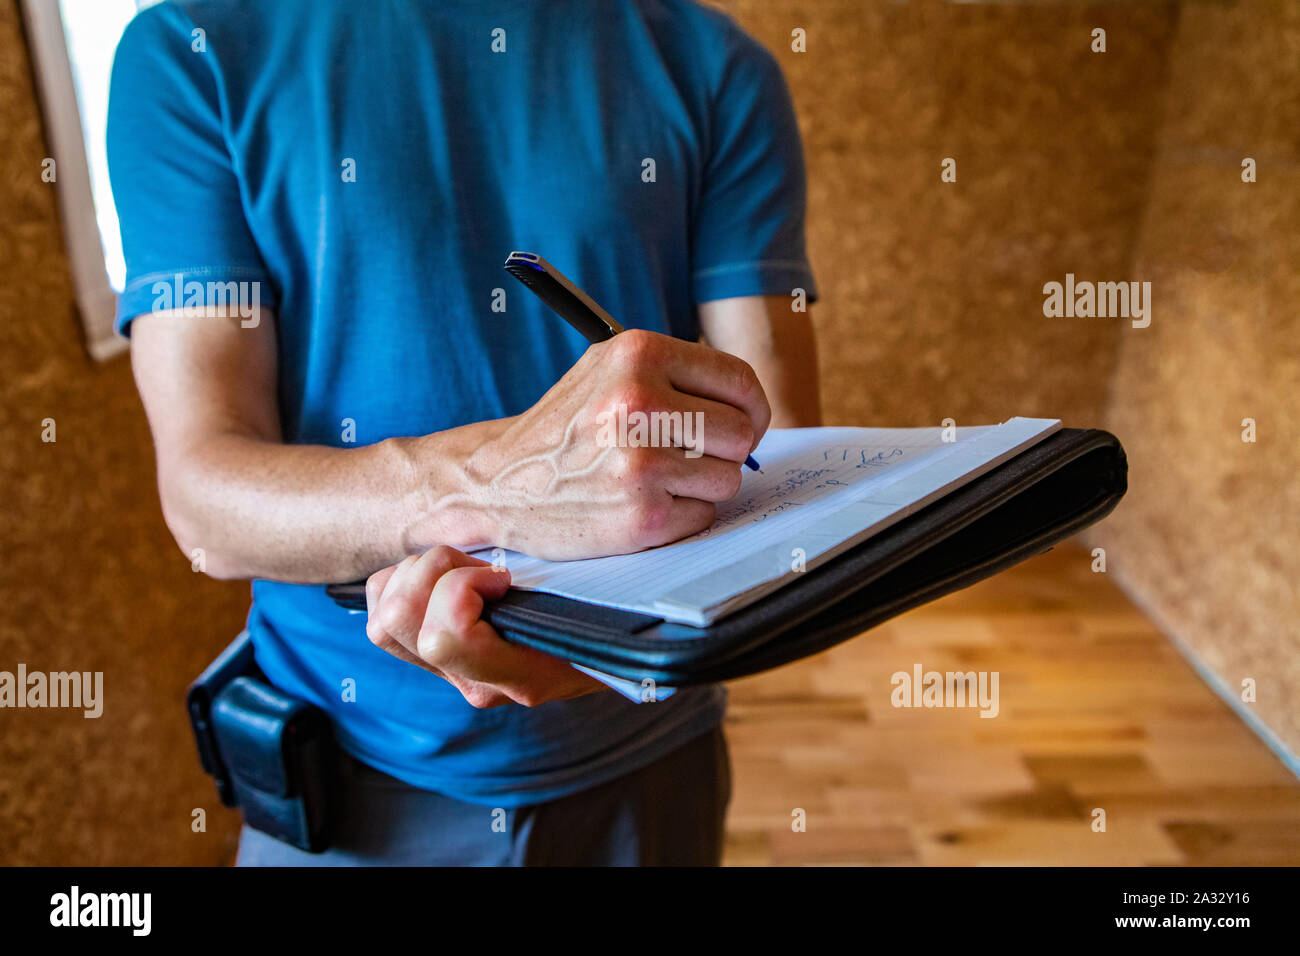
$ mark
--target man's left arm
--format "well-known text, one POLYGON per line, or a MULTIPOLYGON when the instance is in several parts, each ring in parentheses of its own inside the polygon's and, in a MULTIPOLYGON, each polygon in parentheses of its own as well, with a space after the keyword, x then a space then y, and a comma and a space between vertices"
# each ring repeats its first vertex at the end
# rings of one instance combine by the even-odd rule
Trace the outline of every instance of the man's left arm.
POLYGON ((821 425, 816 337, 809 313, 792 311, 790 297, 781 295, 755 295, 721 299, 702 303, 699 307, 699 321, 706 341, 714 347, 743 359, 753 368, 766 393, 772 412, 771 427, 807 427, 821 425))

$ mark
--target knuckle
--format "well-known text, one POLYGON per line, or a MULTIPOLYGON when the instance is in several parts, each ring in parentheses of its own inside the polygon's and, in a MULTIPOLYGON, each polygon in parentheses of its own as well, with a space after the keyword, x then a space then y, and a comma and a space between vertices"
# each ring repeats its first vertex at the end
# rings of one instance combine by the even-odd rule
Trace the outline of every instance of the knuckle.
POLYGON ((454 639, 450 633, 442 629, 436 628, 424 628, 417 637, 417 652, 420 658, 426 662, 436 666, 444 658, 449 642, 454 639))
POLYGON ((746 403, 751 403, 767 408, 767 401, 764 389, 754 369, 747 362, 738 359, 735 377, 733 383, 737 398, 746 403))
POLYGON ((516 694, 514 698, 515 702, 525 707, 530 708, 538 706, 546 702, 546 695, 535 689, 524 689, 516 694))
POLYGON ((365 589, 366 602, 368 611, 374 611, 382 594, 382 586, 380 576, 380 571, 368 577, 366 584, 365 589))
POLYGON ((635 378, 628 378, 619 382, 612 390, 606 404, 611 410, 621 408, 631 411, 649 411, 656 403, 657 397, 654 389, 646 383, 635 378))
POLYGON ((464 697, 469 704, 476 709, 485 709, 493 707, 497 703, 495 694, 487 688, 476 686, 462 692, 464 697))
POLYGON ((638 368, 645 363, 653 361, 658 353, 659 345, 658 338, 653 333, 639 329, 627 329, 612 340, 614 346, 613 350, 620 361, 638 368))
POLYGON ((738 426, 736 432, 736 439, 743 453, 747 454, 753 446, 756 435, 756 430, 752 422, 746 418, 738 426))
POLYGON ((458 553, 455 548, 445 545, 439 545, 432 549, 431 558, 439 564, 448 567, 453 566, 456 557, 458 553))
POLYGON ((762 390, 757 374, 751 365, 742 359, 737 359, 737 388, 745 393, 746 397, 753 397, 762 390))
POLYGON ((467 602, 472 602, 475 594, 471 577, 462 570, 453 570, 440 579, 438 586, 440 590, 446 597, 446 605, 452 614, 459 612, 467 602))
POLYGON ((730 467, 725 470, 722 483, 722 490, 727 500, 733 497, 739 492, 741 487, 743 476, 739 467, 730 467))
POLYGON ((642 483, 653 480, 661 473, 663 457, 657 449, 650 447, 634 446, 624 449, 622 457, 622 477, 631 482, 642 483))
POLYGON ((647 498, 634 504, 629 515, 629 533, 633 541, 640 545, 656 539, 659 533, 668 524, 671 505, 668 500, 651 499, 647 498))
POLYGON ((381 603, 377 613, 377 623, 379 628, 388 635, 407 630, 423 614, 423 610, 409 594, 400 593, 391 595, 381 603))
POLYGON ((371 616, 366 625, 366 635, 371 644, 380 649, 386 649, 390 646, 392 639, 390 635, 379 625, 374 616, 371 616))
POLYGON ((771 415, 771 406, 765 390, 755 375, 752 395, 762 411, 764 418, 770 421, 771 415))

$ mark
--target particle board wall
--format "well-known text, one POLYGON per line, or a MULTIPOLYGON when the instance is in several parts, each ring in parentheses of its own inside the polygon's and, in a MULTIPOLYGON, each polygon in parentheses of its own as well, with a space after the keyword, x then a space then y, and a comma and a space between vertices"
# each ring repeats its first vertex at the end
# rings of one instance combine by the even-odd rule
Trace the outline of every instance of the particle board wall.
MULTIPOLYGON (((1178 219, 1144 221, 1165 95, 1168 51, 1180 13, 1176 4, 984 6, 818 0, 737 0, 721 4, 778 54, 799 109, 809 163, 811 252, 825 301, 813 310, 822 340, 823 395, 831 423, 933 425, 946 416, 971 424, 1016 414, 1061 416, 1071 424, 1103 424, 1110 379, 1139 384, 1151 375, 1137 340, 1107 321, 1053 322, 1042 317, 1042 284, 1070 272, 1102 279, 1134 278, 1139 248, 1192 257, 1240 255, 1254 269, 1272 262, 1228 228, 1213 246, 1153 244, 1162 227, 1178 238, 1178 219), (1108 29, 1109 53, 1089 53, 1089 31, 1099 25, 1108 29), (793 26, 808 30, 808 54, 788 50, 793 26), (958 182, 939 183, 940 161, 957 159, 958 182)), ((46 152, 14 0, 0 2, 0 320, 7 342, 0 354, 0 485, 6 500, 0 523, 7 573, 0 581, 0 669, 103 670, 107 705, 97 721, 64 711, 0 712, 0 863, 218 863, 229 858, 234 830, 195 761, 181 707, 184 685, 241 626, 247 586, 213 582, 193 573, 172 543, 159 514, 149 436, 125 359, 92 365, 82 349, 52 190, 38 175, 46 152), (208 834, 191 833, 191 811, 208 807, 208 834), (57 420, 57 443, 40 442, 44 418, 57 420)), ((1115 531, 1115 558, 1139 584, 1164 573, 1197 574, 1190 622, 1210 623, 1223 642, 1243 628, 1252 634, 1250 667, 1262 674, 1281 646, 1267 637, 1296 616, 1252 618, 1296 567, 1259 519, 1244 525, 1249 544, 1207 558, 1202 537, 1178 531, 1156 492, 1135 495, 1113 519, 1142 515, 1115 531), (1127 569, 1166 549, 1181 556, 1169 572, 1127 569), (1252 573, 1269 584, 1234 598, 1252 573)), ((1224 426, 1258 408, 1262 439, 1248 451, 1259 456, 1288 439, 1278 406, 1264 397, 1267 385, 1291 374, 1268 362, 1287 353, 1281 330, 1261 318, 1233 326, 1257 356, 1234 365, 1243 396, 1218 411, 1224 426)), ((1134 477, 1162 481, 1161 456, 1185 447, 1162 435, 1178 423, 1164 392, 1126 404, 1118 390, 1111 420, 1144 461, 1134 477)), ((1170 471, 1197 506, 1228 488, 1236 505, 1262 508, 1263 472, 1226 471, 1202 487, 1188 465, 1170 471)), ((1160 319, 1174 308, 1161 294, 1151 332, 1193 362, 1218 340, 1212 303, 1181 340, 1160 319)), ((1291 161, 1290 207, 1254 213, 1277 227, 1268 256, 1297 260, 1282 231, 1284 211, 1295 222, 1293 123, 1276 127, 1268 151, 1291 161)), ((1192 270, 1182 288, 1189 303, 1212 293, 1232 302, 1233 281, 1253 272, 1192 270)), ((1178 81, 1219 104, 1205 130, 1234 116, 1191 59, 1178 61, 1178 81)), ((1155 180, 1155 204, 1177 209, 1185 172, 1165 154, 1155 180)), ((1294 285, 1264 284, 1274 306, 1294 301, 1294 285)), ((1241 57, 1253 43, 1295 42, 1247 33, 1237 20, 1241 57)), ((1204 370, 1178 393, 1193 401, 1210 378, 1204 370)), ((1196 114, 1201 101, 1183 97, 1182 111, 1196 114)), ((1187 597, 1151 586, 1164 601, 1187 597)))
POLYGON ((247 585, 215 582, 192 572, 161 522, 148 432, 126 357, 95 365, 84 352, 57 214, 54 186, 41 181, 41 161, 47 154, 16 2, 0 0, 0 318, 4 344, 0 351, 0 547, 5 567, 0 583, 0 670, 102 671, 104 706, 99 719, 62 709, 0 711, 0 864, 193 864, 225 862, 234 844, 234 819, 218 805, 211 782, 198 768, 184 713, 184 686, 240 628, 247 605, 247 585), (208 808, 208 832, 191 832, 192 810, 208 808), (54 419, 56 442, 42 442, 43 419, 54 419))
POLYGON ((1121 580, 1168 632, 1176 635, 1238 696, 1246 679, 1256 682, 1257 701, 1248 705, 1294 754, 1300 754, 1300 467, 1300 93, 1300 5, 1292 3, 1194 4, 1185 6, 1172 48, 1169 96, 1134 273, 1153 282, 1155 310, 1151 328, 1124 331, 1107 420, 1131 453, 1131 490, 1125 503, 1097 533, 1121 580), (1257 183, 1241 181, 1245 156, 1257 162, 1257 183), (1256 420, 1256 442, 1242 442, 1243 418, 1256 420))
POLYGON ((1042 315, 1043 284, 1071 273, 1096 279, 1130 279, 1165 90, 1165 51, 1179 12, 1175 4, 963 4, 861 0, 729 0, 718 4, 772 49, 786 73, 800 119, 808 165, 810 254, 824 300, 812 310, 821 339, 822 400, 829 424, 925 425, 950 417, 960 425, 1000 421, 1015 415, 1058 417, 1072 425, 1101 425, 1120 329, 1114 320, 1051 321, 1042 315), (1091 30, 1107 30, 1107 53, 1091 52, 1091 30), (943 159, 956 160, 957 182, 940 182, 943 159), (806 30, 806 53, 791 51, 791 32, 806 30))

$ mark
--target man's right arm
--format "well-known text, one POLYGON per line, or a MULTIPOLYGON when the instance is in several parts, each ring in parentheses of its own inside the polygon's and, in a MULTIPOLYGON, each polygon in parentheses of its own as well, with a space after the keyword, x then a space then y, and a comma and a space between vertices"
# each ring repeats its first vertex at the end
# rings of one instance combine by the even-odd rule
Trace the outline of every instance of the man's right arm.
POLYGON ((504 428, 506 421, 484 422, 423 437, 393 439, 353 449, 283 444, 278 409, 275 316, 264 309, 255 325, 244 328, 238 318, 185 316, 167 312, 138 316, 132 323, 132 365, 154 438, 161 503, 169 529, 187 556, 202 548, 207 573, 217 578, 265 578, 310 583, 354 580, 435 542, 464 549, 492 542, 491 516, 472 499, 474 484, 467 470, 476 452, 504 428))
MULTIPOLYGON (((460 550, 495 544, 545 557, 572 558, 633 551, 671 541, 708 526, 716 504, 739 488, 740 464, 766 430, 771 411, 753 370, 741 360, 698 344, 633 330, 592 348, 538 403, 522 415, 350 449, 284 443, 278 414, 275 316, 265 309, 251 328, 232 317, 188 317, 176 312, 144 313, 132 322, 132 364, 154 438, 160 495, 167 524, 187 557, 202 548, 206 572, 220 578, 261 578, 311 584, 353 580, 441 544, 460 550), (686 456, 681 448, 607 447, 597 440, 599 416, 621 405, 625 411, 701 412, 704 422, 702 456, 686 456)), ((400 401, 401 382, 385 384, 400 401)))

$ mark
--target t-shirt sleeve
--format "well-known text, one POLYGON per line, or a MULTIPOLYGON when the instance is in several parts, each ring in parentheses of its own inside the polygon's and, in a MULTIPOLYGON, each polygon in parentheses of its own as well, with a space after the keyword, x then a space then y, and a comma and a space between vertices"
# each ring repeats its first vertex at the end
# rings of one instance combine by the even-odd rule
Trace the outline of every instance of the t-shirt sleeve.
POLYGON ((126 336, 133 317, 156 309, 189 305, 174 292, 234 283, 259 283, 257 294, 261 306, 276 306, 275 290, 249 228, 223 122, 212 51, 192 49, 192 25, 181 10, 168 4, 143 10, 127 27, 116 50, 111 79, 106 141, 111 183, 127 268, 124 293, 119 297, 116 326, 126 336))
POLYGON ((693 225, 692 287, 695 303, 738 296, 766 294, 790 295, 796 288, 804 289, 810 302, 818 296, 805 248, 806 184, 802 145, 791 98, 778 63, 769 51, 735 27, 731 39, 732 50, 725 62, 710 118, 711 142, 693 225))

